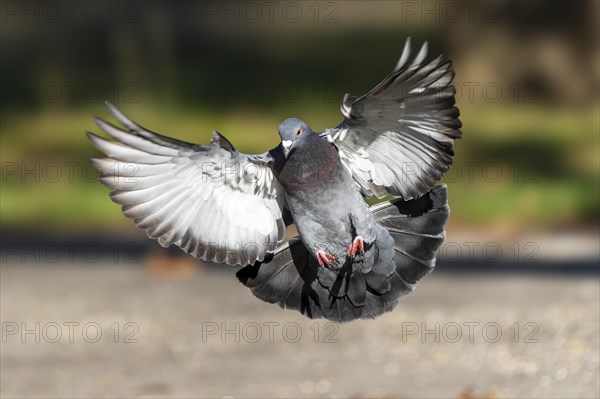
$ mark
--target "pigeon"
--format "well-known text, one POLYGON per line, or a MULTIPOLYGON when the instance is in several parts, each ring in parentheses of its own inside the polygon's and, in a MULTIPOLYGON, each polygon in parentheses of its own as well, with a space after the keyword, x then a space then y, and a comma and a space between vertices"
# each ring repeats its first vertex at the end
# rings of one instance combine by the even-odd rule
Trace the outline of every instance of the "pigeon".
POLYGON ((393 309, 401 296, 411 292, 419 280, 434 269, 437 250, 444 240, 449 210, 446 186, 437 184, 453 162, 453 141, 461 137, 459 112, 455 105, 454 73, 450 61, 441 56, 426 62, 428 46, 425 42, 411 61, 411 43, 409 38, 394 69, 383 81, 361 97, 345 95, 340 105, 343 121, 334 128, 315 133, 305 122, 295 118, 286 119, 278 127, 281 143, 263 154, 242 154, 220 132, 214 131, 209 145, 194 144, 152 132, 127 117, 111 104, 106 103, 120 127, 95 117, 96 125, 114 140, 109 140, 88 132, 91 143, 108 157, 91 159, 101 173, 100 182, 111 189, 110 199, 122 206, 122 213, 164 247, 175 245, 195 257, 207 261, 239 266, 236 277, 259 299, 295 310, 310 318, 324 318, 336 322, 374 318, 393 309), (284 243, 285 230, 293 223, 299 234, 284 243), (384 199, 376 205, 368 206, 365 198, 384 199))

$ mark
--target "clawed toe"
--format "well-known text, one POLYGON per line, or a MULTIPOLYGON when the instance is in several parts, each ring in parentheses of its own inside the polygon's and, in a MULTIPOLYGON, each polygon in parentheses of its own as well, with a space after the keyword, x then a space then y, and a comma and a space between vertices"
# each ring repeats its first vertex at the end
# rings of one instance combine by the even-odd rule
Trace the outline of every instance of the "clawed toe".
POLYGON ((320 266, 324 267, 325 266, 331 266, 332 263, 336 261, 336 258, 332 255, 322 250, 318 250, 320 251, 317 251, 316 256, 318 262, 320 266))
POLYGON ((362 237, 363 236, 356 236, 354 239, 347 252, 347 257, 354 257, 358 254, 360 254, 364 253, 364 241, 362 237))

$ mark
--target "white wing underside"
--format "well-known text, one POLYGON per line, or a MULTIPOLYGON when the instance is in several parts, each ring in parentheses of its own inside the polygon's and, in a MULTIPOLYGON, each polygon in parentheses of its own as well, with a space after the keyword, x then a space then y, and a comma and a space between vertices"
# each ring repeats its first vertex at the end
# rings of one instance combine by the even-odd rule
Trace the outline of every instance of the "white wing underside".
POLYGON ((272 253, 283 238, 285 231, 282 215, 284 195, 271 170, 260 156, 252 156, 240 153, 216 131, 209 146, 188 143, 150 132, 127 118, 113 106, 108 104, 114 116, 126 129, 118 128, 96 118, 98 126, 117 141, 109 141, 88 132, 91 142, 109 158, 92 159, 102 173, 101 182, 112 190, 111 199, 121 205, 123 213, 134 221, 136 225, 165 247, 175 244, 195 257, 210 261, 244 265, 263 260, 268 253, 272 253))

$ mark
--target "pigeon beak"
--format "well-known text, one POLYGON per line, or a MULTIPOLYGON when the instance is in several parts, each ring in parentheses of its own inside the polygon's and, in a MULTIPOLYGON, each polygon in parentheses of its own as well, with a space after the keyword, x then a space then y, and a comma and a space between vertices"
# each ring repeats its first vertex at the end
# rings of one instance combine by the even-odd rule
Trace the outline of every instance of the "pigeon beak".
POLYGON ((284 154, 286 158, 289 154, 293 146, 293 141, 291 140, 282 140, 282 142, 281 143, 284 150, 284 154))

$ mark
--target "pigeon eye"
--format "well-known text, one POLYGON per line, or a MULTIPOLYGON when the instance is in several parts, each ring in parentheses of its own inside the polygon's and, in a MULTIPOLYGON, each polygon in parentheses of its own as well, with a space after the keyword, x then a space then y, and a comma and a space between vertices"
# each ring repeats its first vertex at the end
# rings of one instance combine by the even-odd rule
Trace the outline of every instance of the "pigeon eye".
POLYGON ((295 134, 296 136, 300 136, 302 133, 302 129, 300 128, 298 128, 295 134))

